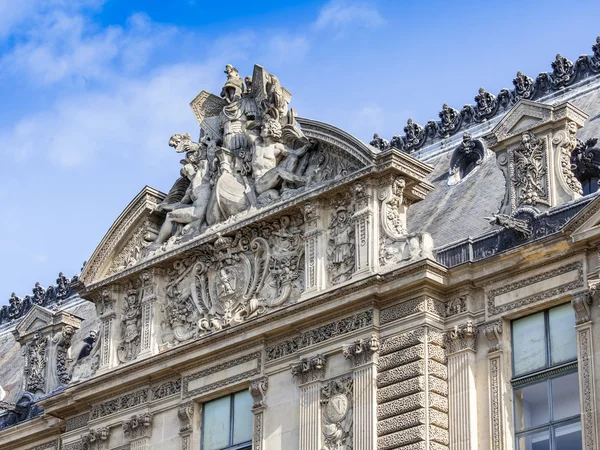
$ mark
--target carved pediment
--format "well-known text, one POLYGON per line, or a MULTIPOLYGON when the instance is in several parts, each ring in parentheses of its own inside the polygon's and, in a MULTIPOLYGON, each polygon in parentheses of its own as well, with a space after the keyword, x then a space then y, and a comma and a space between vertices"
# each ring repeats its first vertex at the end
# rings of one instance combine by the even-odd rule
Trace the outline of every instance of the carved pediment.
POLYGON ((130 266, 138 260, 143 249, 153 241, 165 215, 153 212, 157 205, 165 198, 165 194, 150 187, 146 186, 130 203, 120 215, 106 234, 84 267, 80 279, 86 285, 101 280, 130 266))
POLYGON ((580 128, 584 123, 588 115, 570 103, 564 103, 557 106, 521 99, 515 105, 492 130, 491 134, 494 136, 495 144, 519 135, 526 131, 538 128, 547 123, 552 123, 562 119, 568 116, 570 120, 575 121, 580 128))
POLYGON ((596 198, 582 210, 570 220, 568 224, 563 229, 563 233, 570 235, 572 241, 575 242, 596 239, 600 238, 600 198, 596 198))
POLYGON ((75 328, 79 328, 82 319, 76 315, 63 311, 53 311, 38 305, 34 305, 21 321, 15 328, 14 333, 17 339, 26 339, 34 333, 40 331, 45 332, 59 328, 63 326, 71 326, 75 328))

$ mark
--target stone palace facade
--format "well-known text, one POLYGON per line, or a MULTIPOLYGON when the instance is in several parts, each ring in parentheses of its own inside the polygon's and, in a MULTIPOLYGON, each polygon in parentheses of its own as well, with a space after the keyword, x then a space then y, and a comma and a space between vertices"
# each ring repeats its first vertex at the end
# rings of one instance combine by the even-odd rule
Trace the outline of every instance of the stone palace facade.
POLYGON ((275 76, 259 65, 245 78, 229 64, 220 96, 203 91, 190 103, 201 130, 197 142, 188 134, 174 134, 168 144, 182 156, 180 174, 167 194, 145 186, 116 220, 77 277, 59 276, 55 287, 35 286, 28 296, 13 295, 0 313, 0 448, 32 450, 221 450, 226 449, 297 450, 491 450, 599 449, 600 343, 600 193, 600 37, 590 53, 572 61, 558 54, 550 70, 532 78, 518 71, 511 88, 492 94, 481 87, 472 104, 456 109, 444 104, 438 118, 422 126, 409 119, 403 133, 387 140, 377 135, 368 144, 331 125, 298 116, 290 106, 291 95, 275 76))

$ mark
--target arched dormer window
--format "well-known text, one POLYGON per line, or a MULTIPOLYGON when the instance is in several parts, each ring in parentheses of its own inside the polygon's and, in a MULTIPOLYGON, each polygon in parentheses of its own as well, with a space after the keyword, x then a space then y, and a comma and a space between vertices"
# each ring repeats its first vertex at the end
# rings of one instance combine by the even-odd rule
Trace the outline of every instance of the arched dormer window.
POLYGON ((600 179, 600 148, 595 147, 599 139, 593 138, 583 142, 578 139, 577 144, 571 155, 571 167, 576 177, 581 183, 583 190, 583 195, 588 195, 597 191, 599 187, 598 182, 600 179))
POLYGON ((483 162, 485 155, 485 148, 483 142, 478 139, 472 139, 471 133, 464 133, 462 142, 454 151, 451 158, 448 185, 454 185, 460 182, 483 162))

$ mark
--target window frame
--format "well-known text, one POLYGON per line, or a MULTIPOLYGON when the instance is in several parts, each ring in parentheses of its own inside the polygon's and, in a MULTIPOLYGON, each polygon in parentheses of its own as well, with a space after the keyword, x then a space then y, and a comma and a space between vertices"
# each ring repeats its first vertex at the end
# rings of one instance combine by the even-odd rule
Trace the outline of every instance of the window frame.
POLYGON ((513 392, 513 420, 515 448, 518 448, 520 438, 548 430, 550 449, 556 449, 556 428, 574 423, 580 423, 581 434, 583 432, 581 424, 581 406, 580 397, 578 401, 580 409, 579 414, 555 420, 554 415, 552 397, 553 384, 552 380, 575 373, 579 375, 577 353, 573 359, 552 365, 550 326, 550 311, 554 308, 560 307, 570 303, 563 303, 511 320, 511 367, 513 376, 510 382, 513 392), (544 316, 544 329, 546 357, 545 366, 519 375, 515 377, 514 325, 516 321, 542 312, 544 316), (516 426, 517 412, 516 390, 546 382, 549 422, 518 431, 516 426))
POLYGON ((200 449, 205 450, 204 447, 205 420, 206 416, 205 411, 205 405, 211 402, 222 398, 229 397, 230 404, 229 415, 229 435, 228 440, 229 444, 225 447, 220 448, 216 450, 252 450, 252 439, 238 444, 232 444, 234 435, 235 413, 235 396, 240 393, 245 392, 242 389, 241 391, 233 392, 223 396, 214 398, 202 403, 202 412, 200 444, 200 449))

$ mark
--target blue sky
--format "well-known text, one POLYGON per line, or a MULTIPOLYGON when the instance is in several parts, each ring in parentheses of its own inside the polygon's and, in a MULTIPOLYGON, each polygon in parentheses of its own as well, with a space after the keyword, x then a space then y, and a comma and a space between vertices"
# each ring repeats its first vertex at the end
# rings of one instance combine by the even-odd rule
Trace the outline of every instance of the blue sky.
POLYGON ((292 106, 303 116, 329 122, 367 141, 375 131, 388 138, 401 131, 408 117, 422 124, 436 117, 444 101, 458 109, 472 100, 480 85, 496 94, 501 87, 509 87, 518 69, 534 78, 541 71, 548 71, 557 51, 573 60, 590 49, 600 31, 600 1, 453 1, 265 1, 259 2, 187 0, 156 1, 146 0, 0 0, 0 205, 0 303, 5 303, 13 290, 20 296, 28 295, 37 280, 44 286, 54 282, 59 271, 75 275, 127 203, 147 184, 166 192, 179 174, 179 158, 166 143, 174 132, 199 133, 188 103, 203 89, 219 93, 224 80, 223 65, 232 63, 246 76, 257 62, 276 75, 293 95, 292 106))

